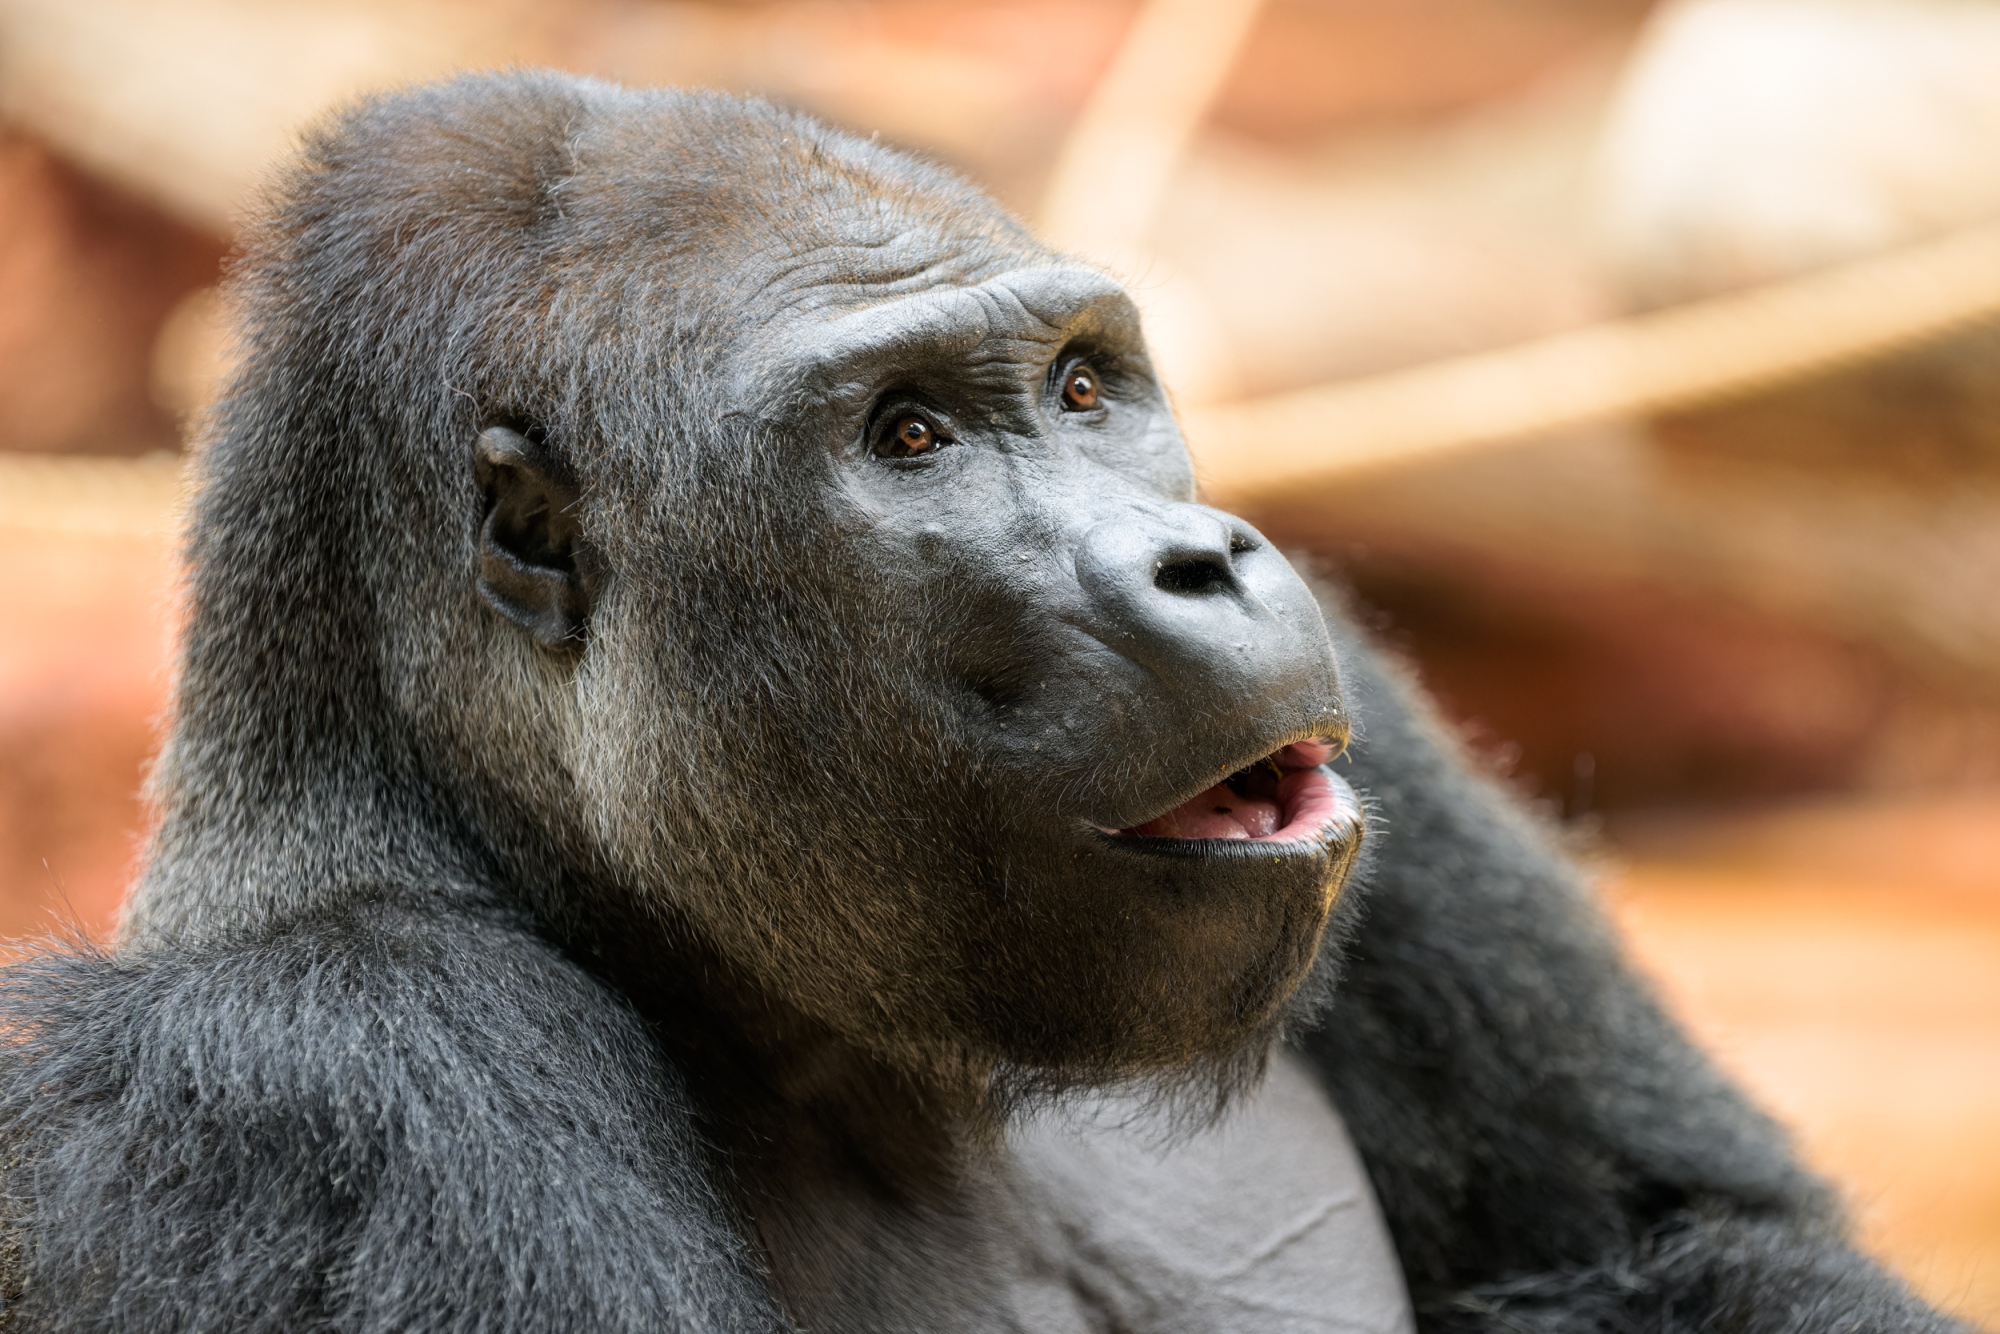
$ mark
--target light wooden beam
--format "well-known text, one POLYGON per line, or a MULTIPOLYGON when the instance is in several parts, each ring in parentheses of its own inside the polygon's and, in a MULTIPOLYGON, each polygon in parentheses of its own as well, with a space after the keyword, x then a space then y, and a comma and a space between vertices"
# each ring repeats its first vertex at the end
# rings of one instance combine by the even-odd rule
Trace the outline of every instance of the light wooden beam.
POLYGON ((1149 0, 1138 13, 1110 67, 1097 83, 1060 151, 1040 208, 1040 231, 1053 244, 1118 268, 1141 261, 1170 178, 1233 66, 1262 0, 1149 0))
POLYGON ((1184 427, 1206 488, 1219 504, 1238 505, 1336 483, 1354 475, 1474 449, 1496 447, 1598 423, 1636 419, 1736 396, 1876 358, 2000 315, 2000 222, 1968 229, 1799 278, 1499 350, 1183 414, 1184 427))
POLYGON ((0 452, 0 530, 93 537, 127 537, 165 534, 175 530, 185 482, 181 457, 162 453, 135 458, 46 455, 0 452))

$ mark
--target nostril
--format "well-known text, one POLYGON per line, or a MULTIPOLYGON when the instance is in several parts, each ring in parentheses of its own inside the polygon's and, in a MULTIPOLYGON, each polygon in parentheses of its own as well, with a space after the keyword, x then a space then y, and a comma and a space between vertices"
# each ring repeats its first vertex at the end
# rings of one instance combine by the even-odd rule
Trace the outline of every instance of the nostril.
POLYGON ((1195 596, 1222 590, 1229 586, 1233 577, 1226 561, 1219 554, 1201 553, 1173 557, 1162 562, 1155 570, 1154 585, 1163 591, 1179 595, 1195 596))

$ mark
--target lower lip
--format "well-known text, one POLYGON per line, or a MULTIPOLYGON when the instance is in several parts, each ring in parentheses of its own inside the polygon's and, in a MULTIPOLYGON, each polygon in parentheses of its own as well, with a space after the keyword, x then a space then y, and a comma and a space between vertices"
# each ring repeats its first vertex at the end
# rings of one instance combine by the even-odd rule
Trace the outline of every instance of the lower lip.
POLYGON ((1295 772, 1300 780, 1298 788, 1286 806, 1286 824, 1267 837, 1242 840, 1253 843, 1300 842, 1306 841, 1322 842, 1357 826, 1362 818, 1358 798, 1349 784, 1323 765, 1295 772))

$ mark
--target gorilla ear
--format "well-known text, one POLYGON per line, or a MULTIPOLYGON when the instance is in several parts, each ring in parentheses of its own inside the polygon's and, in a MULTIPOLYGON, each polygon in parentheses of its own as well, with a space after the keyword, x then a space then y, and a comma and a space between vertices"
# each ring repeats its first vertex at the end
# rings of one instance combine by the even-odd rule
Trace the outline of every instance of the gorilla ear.
POLYGON ((591 608, 591 591, 577 564, 575 547, 578 533, 576 488, 556 478, 538 461, 535 446, 517 430, 495 425, 480 433, 473 468, 483 499, 478 588, 487 603, 552 648, 580 643, 591 608))

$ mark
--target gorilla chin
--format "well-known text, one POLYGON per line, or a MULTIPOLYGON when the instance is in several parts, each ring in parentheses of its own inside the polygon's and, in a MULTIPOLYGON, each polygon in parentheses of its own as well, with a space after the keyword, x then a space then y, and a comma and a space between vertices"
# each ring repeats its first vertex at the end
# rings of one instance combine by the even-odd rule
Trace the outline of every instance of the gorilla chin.
POLYGON ((1070 886, 1061 907, 1067 928, 1035 964, 1003 978, 990 972, 989 994, 1009 999, 985 1015, 992 1048, 1007 1055, 990 1091, 1002 1111, 1075 1090, 1138 1084, 1182 1111, 1190 1125, 1204 1124, 1260 1076, 1276 1036, 1315 1012, 1326 988, 1311 981, 1331 913, 1354 867, 1366 833, 1366 817, 1353 788, 1330 768, 1342 742, 1315 735, 1280 746, 1123 829, 1085 822, 1075 839, 1050 850, 1069 864, 1042 867, 1042 875, 1070 886))

